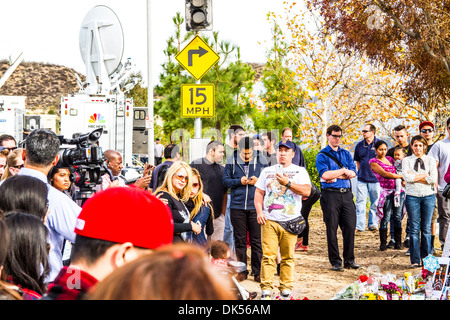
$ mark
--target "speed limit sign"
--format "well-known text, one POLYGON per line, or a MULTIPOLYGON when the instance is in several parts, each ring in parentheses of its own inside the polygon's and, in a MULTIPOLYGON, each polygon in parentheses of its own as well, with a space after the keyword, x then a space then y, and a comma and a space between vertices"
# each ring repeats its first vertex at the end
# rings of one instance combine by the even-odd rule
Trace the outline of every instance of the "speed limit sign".
POLYGON ((213 84, 182 84, 181 87, 181 116, 184 118, 203 118, 214 117, 215 113, 215 89, 213 84))

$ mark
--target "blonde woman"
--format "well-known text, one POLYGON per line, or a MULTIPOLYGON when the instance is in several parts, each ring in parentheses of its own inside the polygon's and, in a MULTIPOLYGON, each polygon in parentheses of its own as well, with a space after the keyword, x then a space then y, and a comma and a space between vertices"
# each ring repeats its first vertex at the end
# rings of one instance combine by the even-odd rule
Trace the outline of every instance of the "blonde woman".
POLYGON ((188 201, 190 196, 191 190, 192 171, 190 166, 186 163, 182 161, 177 161, 171 165, 166 174, 163 182, 161 186, 157 188, 154 194, 168 205, 171 211, 174 224, 174 232, 173 243, 182 242, 186 241, 187 234, 192 231, 196 234, 201 233, 201 228, 197 223, 190 221, 190 214, 184 203, 188 201))
POLYGON ((203 183, 201 179, 200 174, 198 170, 192 167, 192 179, 190 197, 188 201, 185 204, 188 209, 190 213, 190 220, 198 224, 202 229, 200 233, 198 234, 189 233, 188 236, 189 241, 200 246, 205 247, 208 245, 207 240, 207 236, 212 234, 214 230, 213 223, 214 215, 212 206, 208 203, 205 205, 203 190, 203 183))
POLYGON ((6 164, 3 175, 1 176, 1 180, 5 180, 9 177, 16 175, 22 167, 24 163, 23 159, 22 158, 22 153, 23 149, 19 148, 14 150, 10 152, 9 153, 7 157, 6 164))

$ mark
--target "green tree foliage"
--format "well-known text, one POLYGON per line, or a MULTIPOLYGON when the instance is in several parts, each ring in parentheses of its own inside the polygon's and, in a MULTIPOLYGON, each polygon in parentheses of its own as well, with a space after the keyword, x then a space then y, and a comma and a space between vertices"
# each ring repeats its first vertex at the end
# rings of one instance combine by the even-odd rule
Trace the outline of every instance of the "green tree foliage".
POLYGON ((319 188, 320 188, 320 178, 318 172, 316 168, 315 162, 317 155, 320 150, 316 147, 312 147, 312 148, 303 149, 302 151, 303 155, 304 155, 306 168, 312 183, 319 188))
MULTIPOLYGON (((213 83, 215 87, 215 118, 202 118, 202 125, 203 129, 214 128, 224 131, 232 124, 243 124, 245 116, 251 112, 248 92, 252 89, 255 72, 249 65, 241 62, 238 47, 226 41, 219 41, 217 32, 213 32, 213 38, 201 37, 205 42, 219 54, 221 60, 201 79, 201 83, 213 83), (235 60, 231 61, 234 55, 235 60)), ((181 31, 184 20, 178 12, 173 19, 175 26, 175 35, 167 40, 167 45, 165 52, 167 60, 163 65, 164 72, 160 76, 160 84, 155 87, 155 93, 158 99, 155 105, 155 114, 159 115, 164 122, 163 129, 166 134, 170 134, 175 130, 181 128, 193 131, 194 125, 194 119, 186 118, 181 118, 181 84, 195 83, 195 79, 190 76, 175 59, 184 44, 191 40, 194 34, 190 32, 183 36, 181 31)))
POLYGON ((282 129, 286 127, 292 128, 294 137, 299 138, 300 132, 297 128, 301 122, 302 116, 299 112, 298 106, 302 104, 303 99, 301 85, 296 81, 295 76, 288 66, 286 57, 289 50, 289 46, 284 40, 283 34, 277 23, 273 20, 274 26, 272 33, 273 46, 268 53, 268 60, 262 74, 262 83, 265 89, 260 95, 260 99, 265 103, 263 108, 253 105, 252 117, 256 131, 267 129, 270 130, 277 129, 281 133, 282 129))

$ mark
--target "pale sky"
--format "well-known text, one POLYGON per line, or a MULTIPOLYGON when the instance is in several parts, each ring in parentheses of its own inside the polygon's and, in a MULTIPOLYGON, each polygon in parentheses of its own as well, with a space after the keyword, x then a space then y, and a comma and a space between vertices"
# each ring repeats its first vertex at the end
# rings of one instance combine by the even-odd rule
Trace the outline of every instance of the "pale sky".
MULTIPOLYGON (((75 1, 61 0, 17 0, 11 1, 1 0, 0 35, 0 59, 7 59, 12 52, 23 52, 25 61, 32 61, 57 64, 73 68, 84 75, 86 69, 80 54, 79 43, 80 26, 86 14, 96 5, 106 5, 114 11, 121 23, 124 35, 124 52, 122 62, 130 57, 147 80, 147 0, 133 0, 129 1, 117 0, 79 0, 75 1)), ((285 0, 213 0, 213 30, 219 32, 219 39, 230 41, 241 47, 242 61, 265 63, 267 47, 270 43, 271 26, 266 15, 271 10, 282 14, 285 0)), ((151 0, 152 43, 152 81, 156 85, 161 69, 160 65, 165 61, 163 53, 168 37, 174 34, 172 18, 179 11, 184 18, 185 0, 151 0)))

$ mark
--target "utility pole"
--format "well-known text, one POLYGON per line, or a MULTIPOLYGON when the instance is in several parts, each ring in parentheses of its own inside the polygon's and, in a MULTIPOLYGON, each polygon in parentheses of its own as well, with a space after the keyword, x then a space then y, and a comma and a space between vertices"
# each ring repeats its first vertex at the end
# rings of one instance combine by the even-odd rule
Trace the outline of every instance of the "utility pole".
POLYGON ((147 129, 148 131, 148 163, 154 165, 154 116, 153 95, 152 72, 152 65, 151 52, 152 48, 151 43, 151 0, 147 0, 147 60, 148 92, 148 110, 147 115, 149 118, 148 122, 149 124, 147 129))

